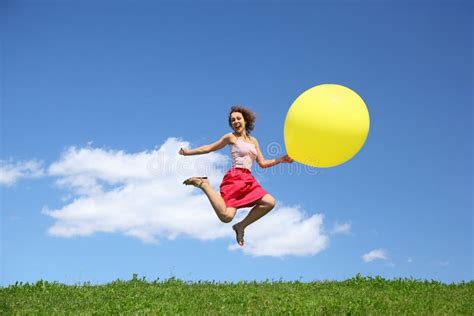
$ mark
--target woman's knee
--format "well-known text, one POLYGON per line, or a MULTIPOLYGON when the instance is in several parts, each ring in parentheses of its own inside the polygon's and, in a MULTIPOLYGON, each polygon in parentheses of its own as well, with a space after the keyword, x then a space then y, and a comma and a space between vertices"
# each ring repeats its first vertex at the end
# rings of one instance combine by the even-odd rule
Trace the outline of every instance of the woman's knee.
POLYGON ((219 217, 222 222, 227 223, 231 222, 235 216, 236 212, 236 208, 228 207, 227 207, 224 213, 219 217))
POLYGON ((220 220, 225 223, 228 223, 232 221, 233 217, 232 217, 229 215, 224 215, 220 217, 220 220))
POLYGON ((276 205, 276 199, 272 197, 271 198, 271 199, 268 203, 270 207, 271 205, 271 208, 274 208, 276 205))
POLYGON ((268 194, 267 194, 261 199, 260 204, 261 204, 265 205, 269 207, 274 208, 276 204, 276 200, 272 195, 268 194))

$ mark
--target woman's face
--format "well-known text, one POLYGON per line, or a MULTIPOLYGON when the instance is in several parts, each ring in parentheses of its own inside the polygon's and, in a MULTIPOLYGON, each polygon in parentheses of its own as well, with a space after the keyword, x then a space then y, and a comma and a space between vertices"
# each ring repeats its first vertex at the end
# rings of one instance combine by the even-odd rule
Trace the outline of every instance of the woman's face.
POLYGON ((238 133, 242 133, 245 129, 245 121, 243 117, 242 113, 238 112, 234 112, 232 113, 231 114, 231 124, 234 131, 238 133))

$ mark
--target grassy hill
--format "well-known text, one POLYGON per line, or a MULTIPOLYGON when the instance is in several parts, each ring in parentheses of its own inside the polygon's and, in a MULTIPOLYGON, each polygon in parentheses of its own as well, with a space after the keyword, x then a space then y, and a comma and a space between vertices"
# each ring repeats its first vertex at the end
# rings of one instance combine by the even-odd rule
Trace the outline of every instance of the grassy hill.
POLYGON ((173 278, 148 282, 144 278, 140 279, 134 274, 132 279, 127 281, 117 280, 105 285, 93 285, 86 283, 79 285, 68 285, 40 280, 34 284, 20 283, 0 288, 0 315, 23 314, 64 314, 69 313, 86 315, 99 314, 137 314, 158 315, 191 314, 195 315, 250 314, 335 315, 349 314, 396 315, 402 314, 433 315, 474 315, 474 281, 446 284, 433 280, 399 279, 387 280, 381 277, 363 277, 359 275, 345 281, 289 282, 279 281, 224 283, 210 281, 188 282, 173 278))

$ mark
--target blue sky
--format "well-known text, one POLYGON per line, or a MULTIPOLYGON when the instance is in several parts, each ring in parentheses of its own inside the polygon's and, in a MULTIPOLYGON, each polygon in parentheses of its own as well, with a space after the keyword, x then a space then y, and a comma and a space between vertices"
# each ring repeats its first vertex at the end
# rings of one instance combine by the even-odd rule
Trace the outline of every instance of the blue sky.
POLYGON ((42 279, 72 284, 80 282, 105 283, 117 279, 129 279, 134 272, 150 280, 174 276, 187 280, 342 280, 358 274, 388 277, 409 277, 454 282, 473 279, 472 154, 472 5, 468 1, 370 2, 361 1, 321 2, 186 2, 34 1, 2 1, 1 8, 2 63, 1 120, 1 285, 42 279), (245 248, 236 249, 231 225, 249 211, 243 208, 230 225, 219 222, 204 195, 192 187, 184 187, 180 182, 205 167, 216 190, 230 162, 228 148, 206 155, 179 160, 176 154, 182 144, 194 148, 215 141, 230 130, 226 120, 232 104, 244 104, 257 112, 256 136, 266 159, 275 158, 273 153, 284 154, 283 123, 291 103, 305 90, 322 83, 336 83, 350 87, 366 101, 372 123, 367 141, 356 157, 344 164, 330 169, 310 169, 296 163, 263 170, 254 165, 254 174, 263 187, 277 199, 277 208, 247 229, 245 248))

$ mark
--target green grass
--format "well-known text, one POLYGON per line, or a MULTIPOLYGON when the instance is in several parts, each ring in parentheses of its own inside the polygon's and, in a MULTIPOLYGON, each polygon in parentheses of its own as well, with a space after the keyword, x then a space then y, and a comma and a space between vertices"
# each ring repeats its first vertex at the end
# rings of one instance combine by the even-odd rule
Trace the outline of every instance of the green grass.
POLYGON ((118 314, 146 314, 150 315, 201 314, 209 315, 226 314, 251 314, 334 315, 401 315, 474 315, 474 281, 446 284, 434 280, 398 279, 388 280, 381 277, 363 277, 359 275, 345 281, 289 282, 279 281, 224 283, 210 281, 188 282, 173 278, 148 282, 145 278, 139 279, 135 273, 132 279, 127 281, 117 280, 105 285, 93 285, 86 283, 79 285, 68 285, 40 280, 34 284, 20 283, 0 288, 0 315, 23 314, 81 314, 85 315, 118 314))

